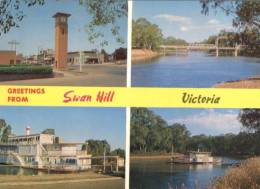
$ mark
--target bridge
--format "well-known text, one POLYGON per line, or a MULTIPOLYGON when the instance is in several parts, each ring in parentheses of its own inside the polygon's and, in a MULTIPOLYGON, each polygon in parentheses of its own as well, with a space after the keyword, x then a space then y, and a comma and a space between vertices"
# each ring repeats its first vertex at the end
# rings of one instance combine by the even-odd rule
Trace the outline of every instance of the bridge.
POLYGON ((219 46, 219 41, 222 39, 227 39, 227 37, 223 37, 218 37, 215 42, 215 44, 194 43, 190 43, 186 45, 161 45, 160 47, 163 51, 164 55, 171 52, 185 51, 194 50, 198 50, 202 51, 209 50, 214 50, 216 51, 216 55, 218 58, 220 50, 221 51, 232 51, 234 52, 234 56, 238 56, 238 54, 242 47, 241 45, 229 46, 219 46))

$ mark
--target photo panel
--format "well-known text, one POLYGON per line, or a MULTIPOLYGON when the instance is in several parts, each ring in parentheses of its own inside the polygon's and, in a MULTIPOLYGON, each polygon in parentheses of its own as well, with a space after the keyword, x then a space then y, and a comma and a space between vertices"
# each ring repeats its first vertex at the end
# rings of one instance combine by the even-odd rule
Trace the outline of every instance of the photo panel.
POLYGON ((259 173, 258 169, 260 161, 259 156, 259 149, 260 109, 213 109, 171 108, 131 108, 131 115, 130 169, 130 189, 139 189, 148 188, 152 189, 165 188, 205 188, 214 189, 250 187, 258 185, 258 177, 259 173))
POLYGON ((260 53, 259 22, 259 1, 222 1, 214 0, 188 1, 166 0, 160 1, 147 0, 143 1, 133 1, 132 44, 132 86, 141 87, 162 87, 217 88, 260 88, 259 76, 260 70, 260 61, 259 57, 260 53), (246 14, 250 12, 253 14, 246 14))
POLYGON ((106 1, 108 0, 94 1, 83 0, 77 1, 59 1, 45 0, 14 1, 4 0, 0 2, 1 9, 0 16, 0 85, 12 85, 79 86, 126 86, 127 35, 127 23, 128 9, 127 0, 117 1, 106 1))
POLYGON ((30 187, 39 189, 72 188, 78 189, 87 188, 93 188, 102 189, 108 188, 125 189, 125 151, 126 147, 125 142, 125 108, 82 108, 34 107, 0 107, 0 181, 0 189, 12 189, 17 188, 21 189, 30 187))

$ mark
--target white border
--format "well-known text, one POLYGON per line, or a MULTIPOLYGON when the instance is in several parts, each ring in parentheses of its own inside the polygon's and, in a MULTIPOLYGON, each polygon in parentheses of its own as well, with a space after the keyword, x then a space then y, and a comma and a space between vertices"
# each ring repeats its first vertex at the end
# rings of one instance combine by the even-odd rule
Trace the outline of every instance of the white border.
MULTIPOLYGON (((129 0, 128 3, 128 25, 127 44, 127 87, 131 87, 131 63, 132 45, 132 4, 133 4, 132 0, 129 0)), ((130 187, 130 181, 129 183, 130 175, 130 115, 130 107, 126 107, 126 148, 125 171, 125 189, 129 189, 130 187)))

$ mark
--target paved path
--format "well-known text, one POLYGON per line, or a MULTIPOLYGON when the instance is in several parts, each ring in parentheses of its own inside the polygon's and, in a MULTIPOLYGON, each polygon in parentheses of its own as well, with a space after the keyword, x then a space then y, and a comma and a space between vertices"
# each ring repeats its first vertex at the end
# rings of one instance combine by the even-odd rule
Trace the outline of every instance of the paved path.
POLYGON ((71 66, 69 70, 64 72, 64 77, 51 78, 39 79, 24 80, 12 81, 0 82, 0 85, 21 85, 38 86, 36 85, 43 86, 126 86, 126 65, 106 64, 108 65, 84 65, 81 74, 79 71, 79 66, 71 66))

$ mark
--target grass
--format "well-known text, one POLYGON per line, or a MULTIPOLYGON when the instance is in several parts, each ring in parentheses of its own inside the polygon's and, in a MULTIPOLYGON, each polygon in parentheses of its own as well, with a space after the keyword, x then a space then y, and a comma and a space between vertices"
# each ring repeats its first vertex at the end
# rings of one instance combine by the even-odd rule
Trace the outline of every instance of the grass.
POLYGON ((73 183, 69 183, 45 185, 38 185, 22 186, 24 185, 16 186, 2 186, 1 189, 42 189, 124 189, 124 180, 122 179, 120 180, 105 181, 93 182, 87 182, 73 183))
POLYGON ((31 175, 26 176, 24 175, 0 175, 0 188, 3 189, 29 189, 27 188, 36 189, 55 189, 59 188, 66 189, 105 189, 103 188, 112 189, 124 189, 124 179, 117 177, 119 179, 113 180, 101 180, 97 181, 94 179, 105 178, 114 178, 108 175, 98 174, 91 171, 89 172, 76 173, 68 174, 48 174, 31 176, 31 175), (93 181, 77 181, 79 179, 93 179, 93 181), (36 183, 28 185, 23 184, 29 182, 38 182, 36 185, 36 183), (55 182, 60 181, 65 181, 60 183, 53 183, 54 180, 55 182), (10 185, 7 183, 17 183, 14 185, 10 185), (75 181, 77 182, 65 182, 67 181, 75 181), (2 184, 6 183, 6 185, 1 185, 2 184), (51 181, 52 183, 47 183, 51 181))
POLYGON ((0 74, 52 74, 53 72, 52 67, 50 66, 35 65, 25 64, 20 64, 16 65, 1 65, 0 68, 0 74))
POLYGON ((256 157, 258 158, 251 158, 247 160, 246 160, 238 167, 231 168, 226 172, 224 176, 217 179, 209 188, 210 189, 259 189, 260 187, 260 157, 256 157))
POLYGON ((98 174, 90 171, 88 172, 75 173, 67 174, 52 174, 34 175, 36 176, 28 175, 1 175, 0 178, 0 183, 16 182, 20 182, 37 181, 50 181, 61 180, 65 180, 69 179, 72 180, 90 178, 88 179, 101 178, 108 178, 111 176, 100 174, 98 174))

